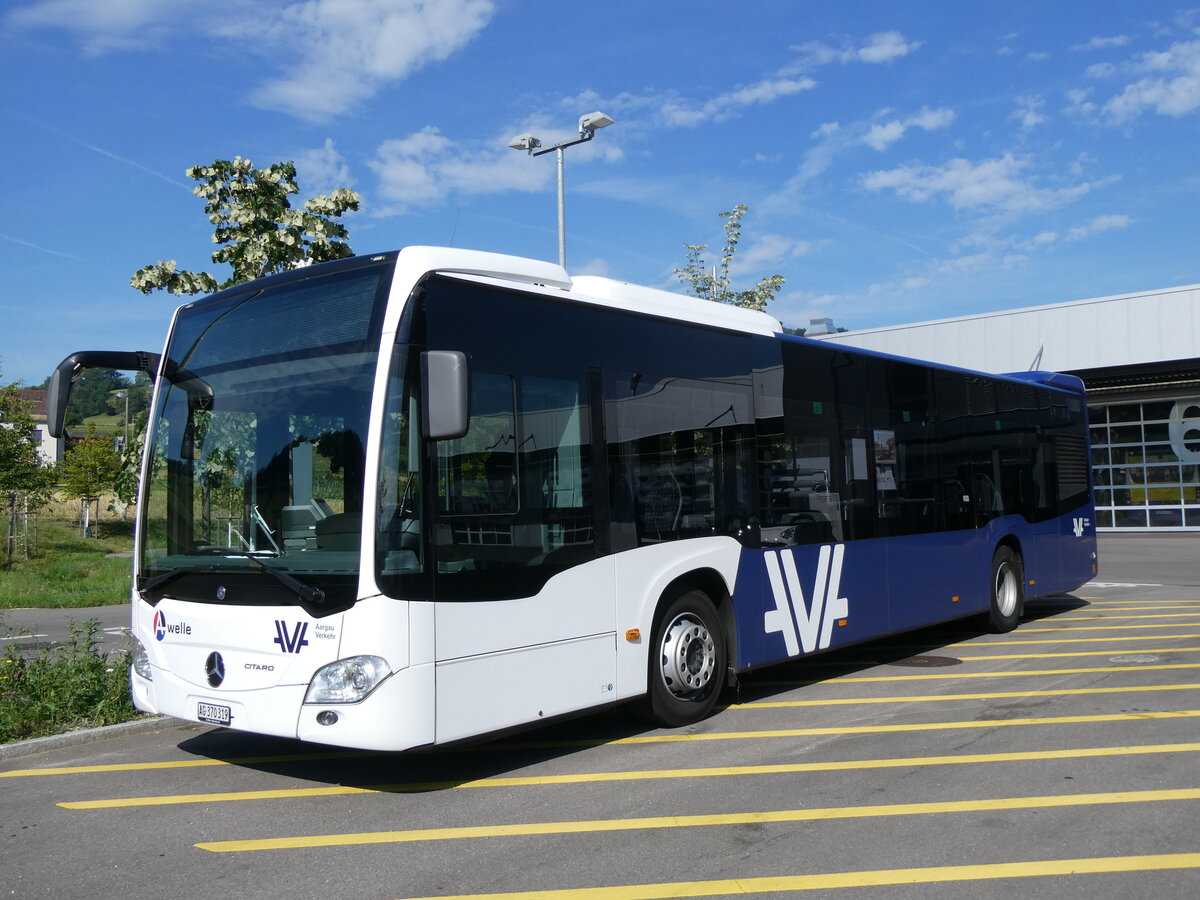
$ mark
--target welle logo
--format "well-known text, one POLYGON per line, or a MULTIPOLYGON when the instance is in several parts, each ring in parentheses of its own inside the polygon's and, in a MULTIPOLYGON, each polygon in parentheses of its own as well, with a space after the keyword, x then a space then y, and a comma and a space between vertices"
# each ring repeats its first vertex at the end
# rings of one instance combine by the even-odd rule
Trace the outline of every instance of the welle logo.
POLYGON ((767 634, 782 633, 789 656, 798 656, 802 648, 805 653, 829 647, 834 621, 848 616, 848 599, 839 595, 844 552, 844 544, 820 547, 815 578, 811 595, 811 604, 807 601, 797 570, 793 553, 788 551, 770 551, 765 554, 765 564, 776 608, 764 613, 764 629, 767 634))

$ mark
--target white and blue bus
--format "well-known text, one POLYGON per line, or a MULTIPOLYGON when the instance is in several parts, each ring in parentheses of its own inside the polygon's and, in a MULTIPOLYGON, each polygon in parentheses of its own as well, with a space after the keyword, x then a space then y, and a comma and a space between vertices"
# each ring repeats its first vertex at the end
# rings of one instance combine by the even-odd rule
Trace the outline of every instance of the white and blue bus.
POLYGON ((1075 377, 1039 372, 996 377, 789 336, 771 316, 605 279, 571 276, 554 264, 480 252, 414 247, 295 270, 222 291, 178 309, 163 353, 81 352, 66 358, 51 381, 51 425, 59 430, 71 377, 87 365, 146 370, 156 377, 137 514, 132 610, 134 702, 148 712, 332 745, 389 750, 437 745, 632 700, 664 727, 693 723, 710 713, 723 687, 748 670, 961 617, 980 616, 1001 632, 1016 627, 1026 598, 1075 589, 1097 572, 1083 386, 1075 377))

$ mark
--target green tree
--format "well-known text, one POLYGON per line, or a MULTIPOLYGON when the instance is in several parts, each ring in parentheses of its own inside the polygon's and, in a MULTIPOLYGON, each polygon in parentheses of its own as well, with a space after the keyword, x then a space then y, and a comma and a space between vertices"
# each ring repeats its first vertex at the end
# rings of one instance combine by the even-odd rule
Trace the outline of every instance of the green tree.
POLYGON ((3 550, 3 564, 8 565, 12 560, 18 516, 39 509, 48 500, 51 486, 51 469, 41 459, 34 438, 35 426, 28 403, 20 396, 19 389, 15 383, 0 387, 0 502, 8 525, 4 530, 7 536, 3 550))
POLYGON ((211 256, 213 263, 230 265, 233 274, 221 283, 211 273, 179 271, 175 260, 163 260, 140 269, 131 277, 131 286, 147 294, 159 288, 174 294, 210 293, 266 275, 297 267, 307 261, 315 263, 353 256, 345 227, 338 220, 346 212, 359 210, 360 198, 357 192, 344 187, 306 201, 302 209, 292 209, 288 195, 298 193, 294 163, 282 162, 257 170, 249 159, 237 157, 232 161, 218 159, 208 166, 194 166, 186 170, 186 175, 199 183, 193 192, 205 200, 205 211, 215 228, 213 241, 219 248, 211 256))
POLYGON ((686 287, 686 292, 701 298, 759 311, 763 311, 786 281, 781 275, 775 274, 763 277, 754 288, 738 291, 731 286, 730 269, 741 235, 741 219, 749 211, 747 206, 739 204, 730 211, 723 212, 718 215, 727 220, 724 226, 725 238, 721 262, 711 270, 702 256, 708 245, 684 245, 688 252, 685 266, 681 269, 675 269, 674 274, 686 287))
POLYGON ((44 481, 44 466, 38 453, 34 438, 35 427, 28 403, 21 398, 17 384, 0 387, 0 493, 39 489, 44 481))
POLYGON ((88 368, 82 372, 72 385, 66 412, 65 425, 70 426, 82 424, 85 418, 97 415, 111 414, 116 411, 112 395, 114 391, 127 389, 130 383, 125 376, 114 370, 88 368))
POLYGON ((84 501, 81 507, 81 526, 86 531, 89 523, 90 507, 88 500, 98 498, 103 492, 113 491, 120 472, 120 460, 110 437, 97 435, 94 426, 89 422, 86 435, 67 450, 58 466, 58 474, 65 492, 70 496, 84 501))

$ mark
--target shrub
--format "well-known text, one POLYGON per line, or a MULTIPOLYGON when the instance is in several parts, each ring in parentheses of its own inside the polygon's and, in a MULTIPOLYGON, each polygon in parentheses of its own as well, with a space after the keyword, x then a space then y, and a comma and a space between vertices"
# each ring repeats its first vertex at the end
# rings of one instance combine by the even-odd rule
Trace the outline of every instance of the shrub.
POLYGON ((132 704, 129 687, 130 653, 128 649, 106 654, 97 645, 98 621, 93 619, 80 624, 71 622, 71 637, 64 645, 42 647, 31 653, 10 642, 0 663, 0 743, 51 735, 82 728, 113 724, 135 718, 140 714, 132 704))

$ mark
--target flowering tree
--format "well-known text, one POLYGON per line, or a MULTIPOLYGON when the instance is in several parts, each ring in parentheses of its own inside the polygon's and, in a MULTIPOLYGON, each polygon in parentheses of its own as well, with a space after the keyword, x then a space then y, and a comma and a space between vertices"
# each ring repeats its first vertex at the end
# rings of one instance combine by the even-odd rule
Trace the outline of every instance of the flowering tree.
POLYGON ((686 292, 701 298, 759 311, 763 311, 786 281, 781 275, 775 274, 764 277, 755 287, 748 290, 739 291, 732 289, 729 270, 741 236, 740 220, 749 211, 747 206, 740 204, 731 210, 718 214, 727 221, 724 226, 725 240, 720 265, 710 270, 701 254, 707 249, 707 245, 684 245, 688 252, 685 268, 674 270, 674 274, 686 287, 686 292))
POLYGON ((306 201, 302 209, 291 209, 289 195, 298 193, 294 163, 278 162, 265 169, 255 169, 251 160, 237 157, 233 161, 217 160, 206 166, 194 166, 186 170, 187 177, 199 182, 193 193, 205 200, 205 211, 215 228, 213 242, 219 246, 212 256, 213 263, 230 265, 233 274, 221 283, 212 274, 177 270, 176 260, 163 260, 140 269, 131 277, 131 286, 147 294, 159 288, 174 294, 210 293, 266 275, 290 269, 310 261, 316 263, 353 256, 346 229, 338 220, 346 212, 359 210, 360 196, 349 188, 339 188, 306 201))

